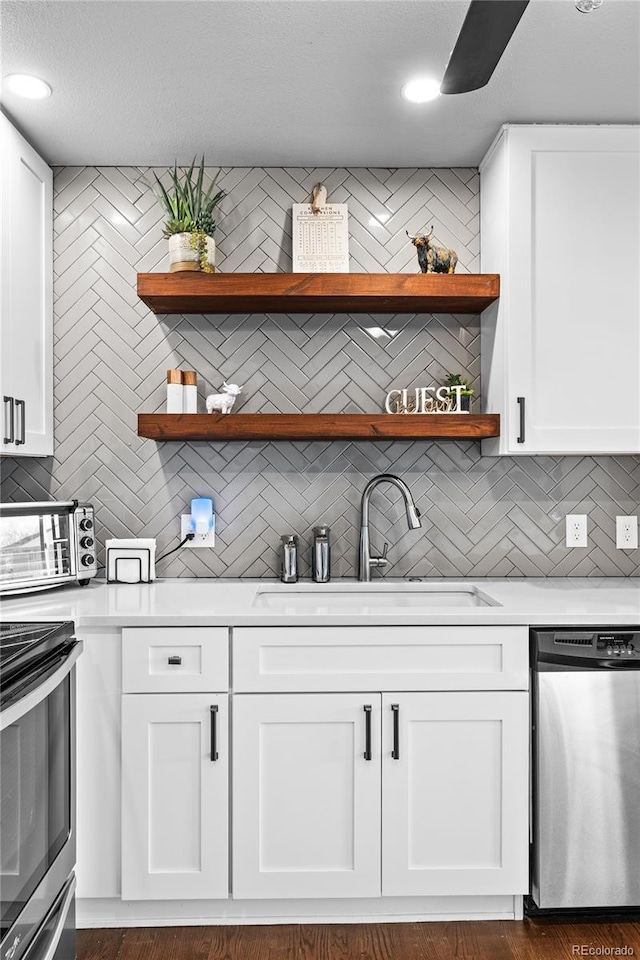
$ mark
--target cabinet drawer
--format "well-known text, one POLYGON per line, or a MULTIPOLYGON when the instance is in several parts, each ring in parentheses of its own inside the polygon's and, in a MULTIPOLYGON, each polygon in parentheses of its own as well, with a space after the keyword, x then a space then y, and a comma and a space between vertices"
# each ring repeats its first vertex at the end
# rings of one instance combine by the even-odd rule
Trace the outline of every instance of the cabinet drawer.
POLYGON ((125 628, 122 632, 123 693, 195 692, 226 691, 229 686, 228 653, 228 630, 224 628, 125 628))
POLYGON ((427 627, 287 627, 235 628, 233 634, 234 688, 237 692, 400 690, 441 690, 528 689, 528 628, 513 626, 431 626, 427 627))

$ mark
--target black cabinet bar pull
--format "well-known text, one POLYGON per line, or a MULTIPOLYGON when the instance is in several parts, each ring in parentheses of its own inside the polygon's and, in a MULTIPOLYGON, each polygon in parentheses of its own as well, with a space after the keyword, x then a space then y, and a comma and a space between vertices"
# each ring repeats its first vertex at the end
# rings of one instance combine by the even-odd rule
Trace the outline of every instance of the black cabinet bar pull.
POLYGON ((5 434, 3 440, 4 444, 14 443, 15 437, 14 412, 14 398, 6 395, 3 398, 4 403, 5 423, 5 434), (9 423, 9 430, 6 429, 7 419, 7 403, 9 406, 9 415, 8 419, 9 423), (9 436, 6 435, 8 432, 9 436))
POLYGON ((396 760, 400 760, 399 727, 399 704, 391 704, 391 709, 393 713, 393 748, 391 752, 391 757, 396 760))
POLYGON ((168 657, 168 664, 171 665, 181 665, 182 663, 182 657, 177 655, 173 655, 168 657))
POLYGON ((519 406, 519 435, 517 439, 517 443, 525 443, 525 397, 517 397, 517 402, 519 406))
POLYGON ((365 744, 364 759, 371 762, 372 758, 371 735, 372 733, 371 727, 372 711, 372 705, 366 705, 363 707, 365 714, 365 744))
POLYGON ((18 408, 21 408, 20 421, 20 440, 16 436, 15 445, 25 445, 25 431, 26 405, 24 400, 17 400, 15 401, 16 411, 16 416, 18 412, 18 408))
POLYGON ((211 728, 211 753, 210 758, 212 762, 218 761, 217 740, 217 720, 218 706, 213 704, 210 708, 211 728))
POLYGON ((24 400, 19 400, 17 399, 15 403, 16 409, 16 416, 18 412, 18 408, 21 408, 20 421, 20 439, 16 438, 16 445, 25 445, 26 427, 25 423, 26 419, 26 404, 24 400))

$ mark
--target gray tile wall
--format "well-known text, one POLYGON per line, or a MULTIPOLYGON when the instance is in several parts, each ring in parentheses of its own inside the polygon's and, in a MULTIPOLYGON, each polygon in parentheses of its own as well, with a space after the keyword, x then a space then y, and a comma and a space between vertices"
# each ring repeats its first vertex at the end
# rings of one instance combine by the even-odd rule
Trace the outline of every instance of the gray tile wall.
MULTIPOLYGON (((399 474, 410 484, 424 516, 423 530, 409 532, 394 488, 381 487, 374 496, 372 539, 375 549, 390 541, 390 575, 500 576, 639 575, 640 553, 614 549, 615 514, 640 511, 640 457, 483 458, 474 442, 156 444, 136 437, 136 412, 164 409, 166 368, 180 365, 199 371, 200 402, 225 379, 245 384, 238 411, 378 411, 390 387, 435 383, 448 371, 466 373, 479 396, 479 317, 333 315, 153 316, 135 296, 135 273, 166 268, 166 241, 161 238, 162 214, 143 180, 150 171, 137 168, 62 168, 55 176, 55 457, 47 460, 3 460, 2 496, 7 500, 80 497, 95 502, 101 536, 156 536, 161 552, 178 543, 179 516, 194 495, 214 495, 217 511, 217 543, 215 551, 182 551, 160 566, 162 576, 273 576, 277 571, 279 534, 295 531, 307 547, 312 526, 321 521, 332 525, 334 575, 351 576, 355 570, 360 495, 368 479, 383 470, 399 474), (590 548, 570 551, 563 546, 565 513, 584 512, 590 516, 590 548)), ((349 203, 352 271, 414 272, 416 254, 405 236, 433 223, 438 240, 458 249, 460 273, 479 270, 478 175, 473 169, 228 169, 220 180, 227 191, 218 228, 218 264, 223 271, 290 271, 290 203, 306 201, 314 184, 322 179, 332 200, 349 203)), ((308 572, 304 548, 302 573, 308 572)))

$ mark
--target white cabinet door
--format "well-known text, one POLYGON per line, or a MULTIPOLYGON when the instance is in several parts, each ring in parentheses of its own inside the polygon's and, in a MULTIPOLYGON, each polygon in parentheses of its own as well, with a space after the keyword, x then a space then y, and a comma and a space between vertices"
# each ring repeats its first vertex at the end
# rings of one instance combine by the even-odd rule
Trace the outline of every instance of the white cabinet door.
POLYGON ((383 816, 382 889, 384 896, 520 894, 528 891, 528 697, 524 692, 437 693, 383 694, 382 719, 383 816))
POLYGON ((233 831, 233 899, 253 898, 370 897, 380 896, 380 693, 340 694, 274 695, 247 694, 234 696, 233 778, 234 782, 233 831), (365 759, 368 723, 370 727, 370 759, 365 759))
POLYGON ((501 273, 501 299, 483 314, 481 352, 484 410, 502 413, 501 438, 483 442, 484 454, 579 453, 636 453, 640 451, 640 284, 637 277, 640 260, 640 128, 634 126, 507 126, 481 166, 481 217, 482 271, 501 273))
POLYGON ((3 415, 0 452, 15 456, 44 456, 53 454, 52 238, 53 234, 52 171, 4 116, 0 115, 0 154, 3 163, 0 184, 1 228, 0 363, 0 394, 3 404, 3 415))
POLYGON ((228 898, 228 696, 217 694, 130 694, 122 697, 122 898, 128 900, 228 898))

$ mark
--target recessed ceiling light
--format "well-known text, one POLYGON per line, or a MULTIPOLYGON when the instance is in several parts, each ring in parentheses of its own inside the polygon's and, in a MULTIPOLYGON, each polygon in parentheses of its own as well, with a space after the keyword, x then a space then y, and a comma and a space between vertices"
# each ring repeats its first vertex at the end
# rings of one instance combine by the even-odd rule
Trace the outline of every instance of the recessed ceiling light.
POLYGON ((4 81, 7 89, 19 96, 30 99, 44 99, 51 95, 52 91, 51 87, 44 81, 34 76, 23 74, 14 74, 6 76, 4 81))
POLYGON ((435 80, 428 78, 417 78, 408 82, 402 89, 402 96, 407 100, 413 103, 422 103, 430 101, 436 98, 440 95, 440 84, 435 80))
POLYGON ((602 4, 602 0, 576 0, 578 1, 574 4, 579 12, 586 13, 592 12, 594 9, 598 9, 602 4))

